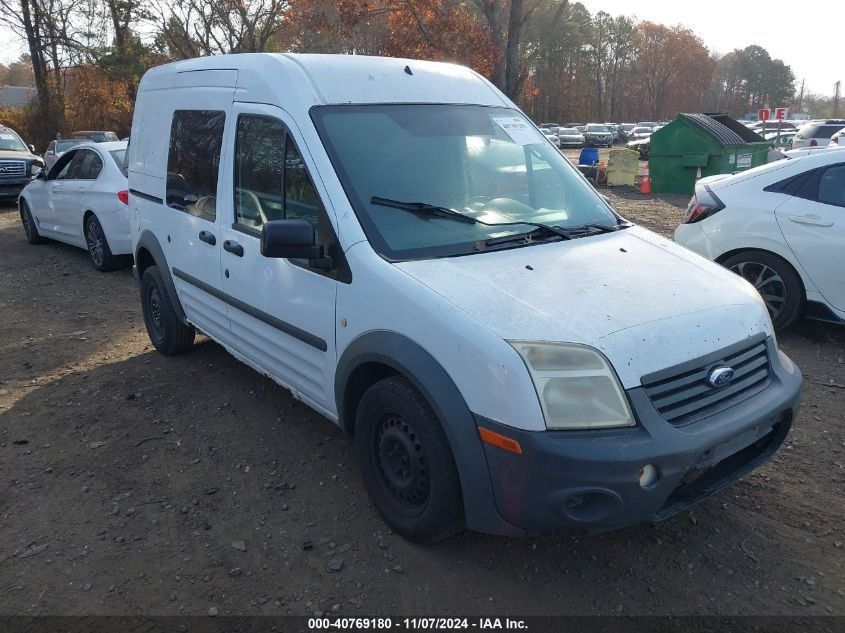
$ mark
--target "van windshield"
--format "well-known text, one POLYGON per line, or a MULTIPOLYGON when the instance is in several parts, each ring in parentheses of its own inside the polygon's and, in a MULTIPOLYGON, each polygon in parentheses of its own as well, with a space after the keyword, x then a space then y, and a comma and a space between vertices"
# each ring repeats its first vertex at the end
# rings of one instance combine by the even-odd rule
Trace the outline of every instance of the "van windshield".
MULTIPOLYGON (((471 105, 415 104, 320 106, 312 109, 312 118, 368 239, 377 252, 391 260, 418 259, 482 252, 498 239, 532 233, 532 227, 541 224, 566 230, 590 225, 619 226, 619 218, 566 159, 523 114, 511 109, 471 105), (444 213, 409 212, 407 206, 373 204, 373 198, 434 206, 469 216, 479 222, 460 222, 444 213)), ((500 240, 511 248, 537 242, 528 238, 524 241, 500 240)), ((588 230, 576 237, 592 235, 588 230)))

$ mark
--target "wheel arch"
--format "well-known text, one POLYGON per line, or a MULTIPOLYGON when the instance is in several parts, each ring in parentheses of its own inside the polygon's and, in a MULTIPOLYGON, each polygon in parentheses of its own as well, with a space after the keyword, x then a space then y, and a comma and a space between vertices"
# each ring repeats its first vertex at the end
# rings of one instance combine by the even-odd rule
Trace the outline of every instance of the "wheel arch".
POLYGON ((446 371, 435 358, 420 345, 402 334, 378 329, 360 335, 347 346, 339 359, 335 376, 335 396, 338 413, 338 422, 348 435, 353 436, 355 432, 355 413, 361 397, 369 386, 388 376, 399 375, 405 378, 425 397, 437 416, 447 437, 458 471, 462 490, 467 527, 484 532, 507 535, 522 535, 524 531, 504 521, 497 512, 486 458, 474 417, 459 390, 446 371))
POLYGON ((134 248, 134 266, 137 279, 140 282, 146 269, 154 265, 158 267, 161 273, 168 295, 181 323, 189 325, 177 293, 166 258, 159 242, 155 235, 150 230, 143 230, 139 236, 134 248))

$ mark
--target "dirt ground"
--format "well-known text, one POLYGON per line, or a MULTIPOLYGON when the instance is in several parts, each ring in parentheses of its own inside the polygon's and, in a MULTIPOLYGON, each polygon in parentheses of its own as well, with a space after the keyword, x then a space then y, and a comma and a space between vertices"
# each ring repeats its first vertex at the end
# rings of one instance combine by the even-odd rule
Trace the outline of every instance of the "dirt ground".
MULTIPOLYGON (((358 475, 353 447, 337 428, 205 338, 187 355, 169 358, 153 351, 142 324, 137 288, 128 269, 109 274, 96 273, 83 251, 55 243, 28 246, 14 206, 0 206, 0 609, 0 614, 397 614, 845 614, 845 512, 842 505, 845 488, 845 328, 805 321, 778 336, 780 345, 804 371, 803 407, 786 444, 773 460, 735 486, 670 521, 587 538, 508 539, 467 532, 435 546, 414 546, 391 534, 370 505, 358 475)), ((607 192, 623 216, 670 235, 688 202, 684 197, 641 196, 631 191, 607 192)))

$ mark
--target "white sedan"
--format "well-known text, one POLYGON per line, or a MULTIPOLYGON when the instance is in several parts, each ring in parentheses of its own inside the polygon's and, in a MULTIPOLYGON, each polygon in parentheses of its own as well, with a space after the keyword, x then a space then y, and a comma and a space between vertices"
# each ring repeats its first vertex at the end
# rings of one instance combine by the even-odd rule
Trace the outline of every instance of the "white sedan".
POLYGON ((830 148, 809 153, 788 152, 794 156, 734 175, 711 176, 698 181, 683 224, 676 229, 674 240, 739 274, 757 288, 766 304, 776 328, 786 327, 801 315, 845 324, 845 148, 830 148))
POLYGON ((123 164, 128 143, 120 141, 103 143, 86 143, 73 147, 62 155, 49 171, 43 171, 20 193, 19 208, 22 223, 29 243, 38 244, 49 238, 87 249, 94 265, 100 271, 114 270, 125 264, 125 255, 132 253, 128 207, 128 183, 123 164))

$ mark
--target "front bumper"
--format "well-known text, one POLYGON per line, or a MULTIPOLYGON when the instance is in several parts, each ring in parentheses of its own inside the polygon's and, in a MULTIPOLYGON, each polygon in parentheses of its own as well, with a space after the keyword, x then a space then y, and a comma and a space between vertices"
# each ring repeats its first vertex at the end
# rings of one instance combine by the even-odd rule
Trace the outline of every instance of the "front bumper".
POLYGON ((800 401, 801 372, 785 358, 782 363, 771 339, 768 344, 772 371, 771 382, 764 391, 720 413, 684 427, 676 427, 661 418, 641 386, 627 392, 638 423, 636 427, 590 431, 561 431, 529 432, 511 428, 477 416, 477 424, 517 440, 523 451, 518 455, 485 443, 484 447, 497 508, 503 520, 529 534, 556 532, 577 533, 600 532, 638 523, 664 520, 718 491, 729 486, 767 460, 779 448, 790 428, 800 401), (656 467, 661 477, 645 490, 638 482, 641 467, 650 464, 656 467))
POLYGON ((21 192, 31 180, 31 178, 26 178, 4 179, 0 179, 0 198, 18 197, 21 192))

